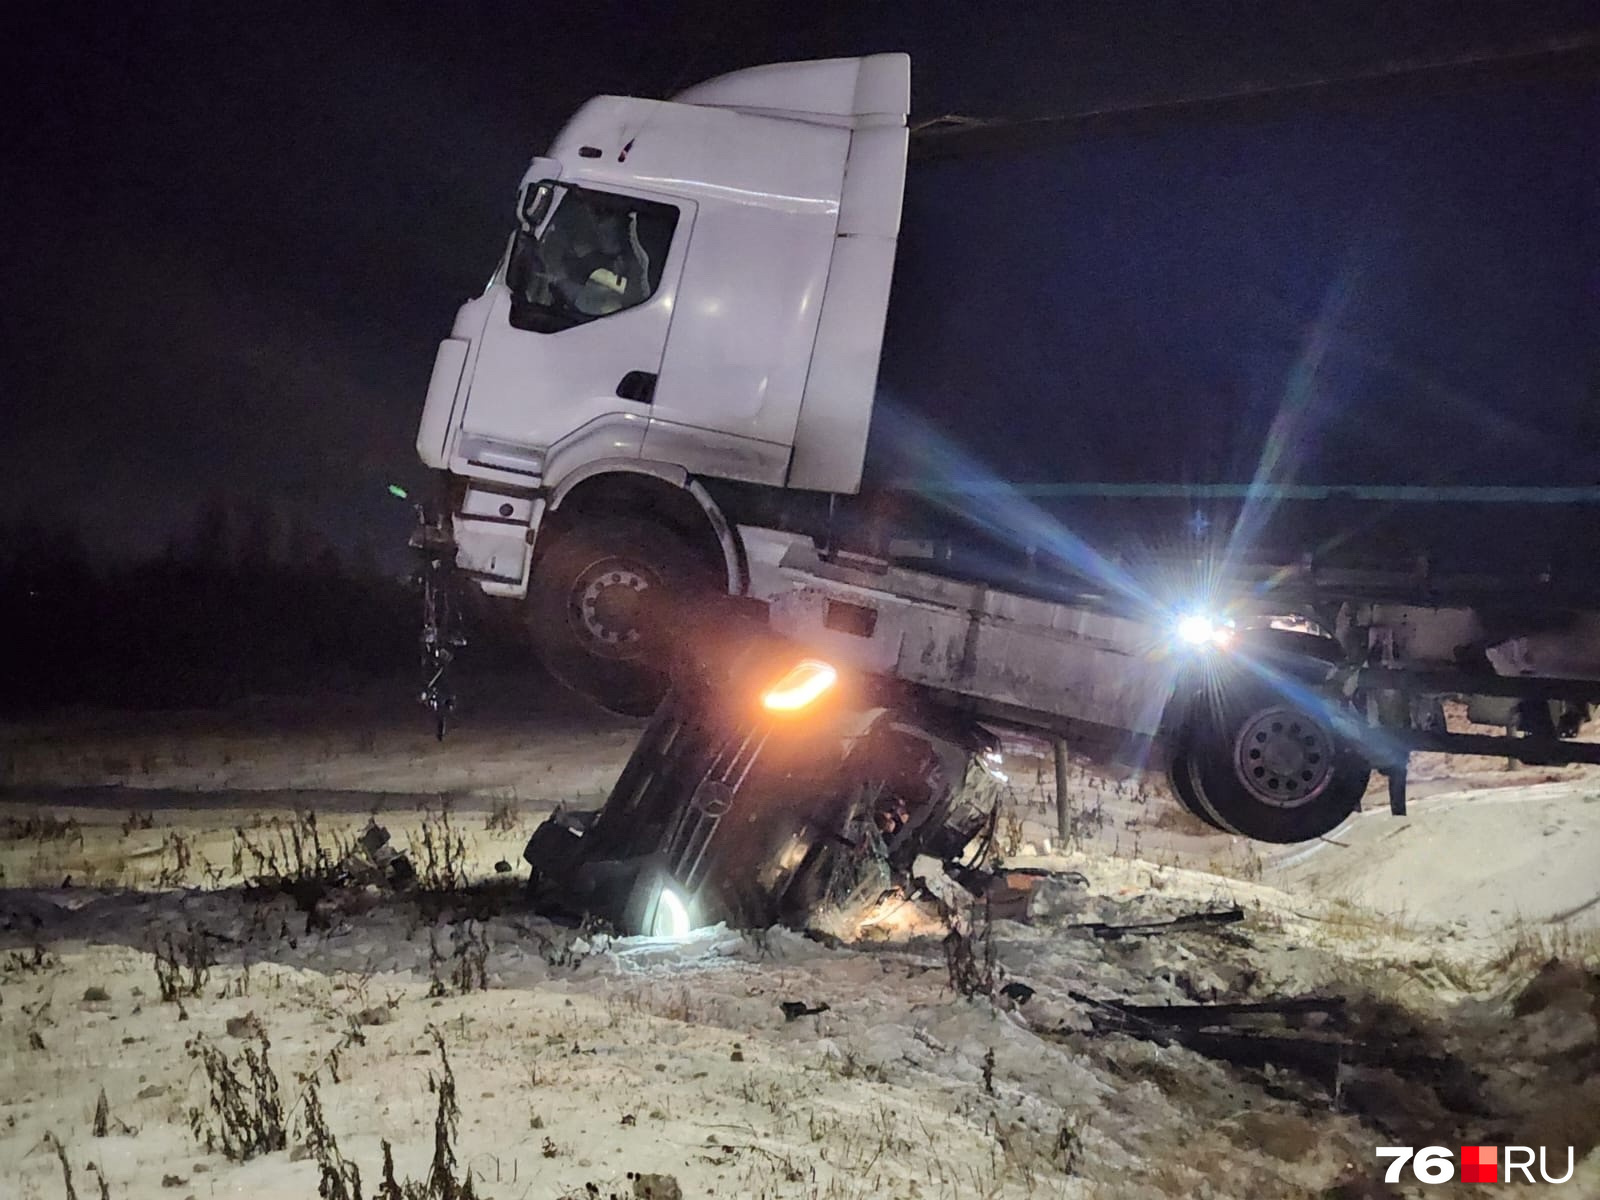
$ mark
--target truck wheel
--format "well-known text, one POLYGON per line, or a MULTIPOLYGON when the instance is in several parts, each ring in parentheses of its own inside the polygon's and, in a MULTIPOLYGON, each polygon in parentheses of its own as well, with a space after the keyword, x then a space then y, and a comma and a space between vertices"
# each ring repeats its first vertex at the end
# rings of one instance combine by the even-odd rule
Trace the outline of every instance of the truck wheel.
POLYGON ((1213 828, 1229 832, 1200 801, 1192 779, 1193 732, 1185 732, 1180 744, 1173 754, 1168 777, 1172 790, 1184 809, 1198 819, 1213 828))
POLYGON ((655 627, 667 609, 656 601, 709 583, 709 574, 691 549, 666 529, 639 519, 609 518, 589 521, 564 533, 535 565, 525 617, 532 641, 544 665, 560 683, 613 711, 634 717, 653 713, 669 686, 664 649, 666 630, 655 627))
POLYGON ((1313 839, 1332 831, 1355 810, 1370 778, 1370 765, 1330 725, 1327 719, 1265 688, 1249 687, 1223 697, 1217 705, 1201 704, 1185 739, 1187 751, 1174 762, 1174 786, 1186 803, 1190 798, 1217 827, 1260 841, 1291 844, 1313 839))

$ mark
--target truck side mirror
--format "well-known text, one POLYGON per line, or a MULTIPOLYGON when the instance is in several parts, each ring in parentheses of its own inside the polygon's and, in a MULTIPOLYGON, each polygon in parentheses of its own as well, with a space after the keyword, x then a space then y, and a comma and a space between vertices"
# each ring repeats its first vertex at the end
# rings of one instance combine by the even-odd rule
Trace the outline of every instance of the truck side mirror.
POLYGON ((528 234, 535 234, 548 213, 554 193, 554 186, 548 182, 529 182, 524 188, 518 202, 518 219, 521 230, 528 234))

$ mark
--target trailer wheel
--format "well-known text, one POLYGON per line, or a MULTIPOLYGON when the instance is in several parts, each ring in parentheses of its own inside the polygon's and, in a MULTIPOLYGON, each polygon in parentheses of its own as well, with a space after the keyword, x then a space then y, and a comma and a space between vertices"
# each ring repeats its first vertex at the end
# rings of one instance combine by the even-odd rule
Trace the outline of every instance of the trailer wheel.
POLYGON ((1215 704, 1201 703, 1185 736, 1187 750, 1174 760, 1174 788, 1186 803, 1191 798, 1217 827, 1265 842, 1292 843, 1314 839, 1333 830, 1355 810, 1370 778, 1370 766, 1324 717, 1266 688, 1248 687, 1224 696, 1215 704))
POLYGON ((591 520, 564 533, 535 565, 525 617, 531 638, 544 665, 560 683, 613 711, 632 716, 650 715, 664 696, 669 683, 664 649, 669 631, 658 627, 668 607, 657 602, 703 585, 708 575, 692 550, 668 530, 645 521, 622 517, 591 520))

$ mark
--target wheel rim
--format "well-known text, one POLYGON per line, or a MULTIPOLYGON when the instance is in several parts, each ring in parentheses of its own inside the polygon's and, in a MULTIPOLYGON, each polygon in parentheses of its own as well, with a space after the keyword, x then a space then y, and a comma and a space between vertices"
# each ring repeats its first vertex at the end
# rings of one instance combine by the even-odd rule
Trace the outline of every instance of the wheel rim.
POLYGON ((1255 799, 1280 808, 1293 808, 1316 798, 1327 789, 1333 777, 1335 752, 1331 737, 1321 724, 1294 708, 1276 707, 1259 710, 1244 722, 1234 745, 1234 768, 1239 781, 1255 799))
POLYGON ((569 595, 569 621, 581 637, 590 653, 609 659, 629 659, 638 657, 644 649, 641 612, 645 595, 660 582, 655 574, 637 563, 610 557, 592 564, 576 580, 569 595))

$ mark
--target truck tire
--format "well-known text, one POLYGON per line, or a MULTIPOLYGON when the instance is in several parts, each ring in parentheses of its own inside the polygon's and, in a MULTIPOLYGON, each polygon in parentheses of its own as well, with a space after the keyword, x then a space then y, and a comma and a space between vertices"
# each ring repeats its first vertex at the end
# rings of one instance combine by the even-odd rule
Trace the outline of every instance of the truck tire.
POLYGON ((1219 828, 1265 842, 1285 844, 1310 840, 1331 832, 1356 809, 1370 779, 1371 766, 1322 716, 1264 686, 1243 685, 1230 689, 1215 702, 1198 703, 1180 753, 1173 763, 1174 788, 1186 804, 1192 800, 1202 816, 1219 828))
POLYGON ((1224 832, 1232 832, 1222 825, 1201 802, 1192 779, 1193 734, 1186 730, 1180 743, 1173 753, 1168 779, 1174 793, 1184 810, 1207 825, 1224 832))
POLYGON ((612 711, 633 717, 652 714, 669 687, 665 648, 669 631, 658 627, 671 608, 656 601, 710 585, 710 574, 691 548, 669 530, 647 521, 629 518, 599 518, 565 531, 535 564, 525 613, 530 637, 543 664, 560 683, 612 711))

